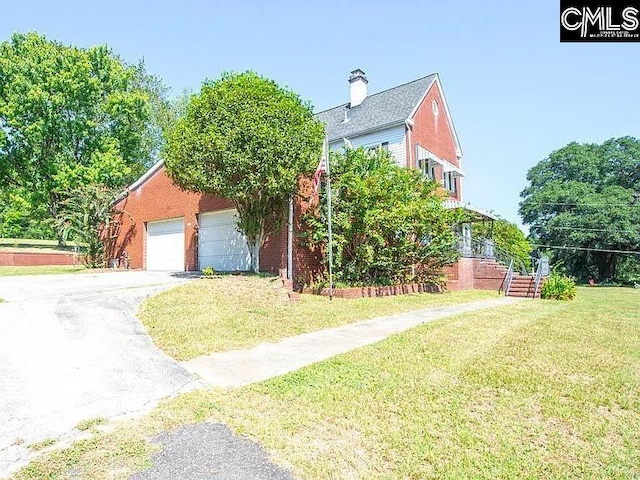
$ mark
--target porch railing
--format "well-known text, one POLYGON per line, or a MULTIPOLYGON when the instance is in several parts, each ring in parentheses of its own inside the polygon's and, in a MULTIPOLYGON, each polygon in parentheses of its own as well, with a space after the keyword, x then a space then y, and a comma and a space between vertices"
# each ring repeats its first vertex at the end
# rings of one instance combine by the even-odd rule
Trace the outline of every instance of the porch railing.
POLYGON ((509 265, 508 270, 504 278, 498 291, 498 293, 504 292, 505 295, 508 295, 511 283, 513 279, 514 273, 514 263, 513 258, 509 265))
POLYGON ((544 257, 540 257, 542 258, 535 259, 536 267, 535 271, 534 286, 534 298, 539 295, 538 289, 540 285, 542 278, 549 275, 549 263, 548 258, 544 257))
POLYGON ((506 267, 513 265, 514 274, 516 271, 522 275, 530 275, 532 271, 530 266, 527 266, 521 259, 513 257, 509 252, 494 245, 493 241, 489 239, 481 237, 468 237, 458 236, 458 250, 461 256, 465 257, 480 258, 491 258, 495 260, 506 267))

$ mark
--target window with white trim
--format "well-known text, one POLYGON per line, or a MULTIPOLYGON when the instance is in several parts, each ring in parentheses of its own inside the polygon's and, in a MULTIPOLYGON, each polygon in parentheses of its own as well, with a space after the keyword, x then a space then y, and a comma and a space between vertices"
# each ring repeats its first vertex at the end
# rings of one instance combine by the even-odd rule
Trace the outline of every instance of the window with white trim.
POLYGON ((455 173, 456 172, 450 171, 448 172, 443 172, 442 180, 442 184, 445 189, 454 194, 456 193, 457 189, 457 185, 455 173))
POLYGON ((379 150, 383 150, 388 151, 389 149, 389 142, 381 142, 381 143, 367 147, 367 151, 374 152, 379 150))
POLYGON ((416 165, 426 179, 434 180, 436 176, 436 172, 435 170, 436 164, 428 159, 418 159, 418 165, 416 165))

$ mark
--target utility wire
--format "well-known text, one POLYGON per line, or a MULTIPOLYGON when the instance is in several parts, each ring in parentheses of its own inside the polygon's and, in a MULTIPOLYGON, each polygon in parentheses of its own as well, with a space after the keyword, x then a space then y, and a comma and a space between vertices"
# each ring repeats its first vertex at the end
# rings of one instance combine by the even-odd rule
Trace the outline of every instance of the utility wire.
POLYGON ((636 230, 622 229, 611 229, 589 228, 578 227, 566 226, 548 226, 542 227, 544 230, 550 229, 564 229, 582 231, 610 232, 611 233, 635 233, 640 232, 640 229, 636 230))
POLYGON ((631 254, 640 255, 640 251, 619 250, 609 249, 603 249, 580 247, 574 247, 551 245, 543 245, 535 244, 531 246, 538 248, 565 249, 568 250, 591 251, 596 252, 614 253, 627 254, 631 254))
POLYGON ((640 204, 633 201, 629 203, 620 203, 616 204, 612 203, 587 203, 565 202, 527 202, 527 205, 543 205, 566 206, 574 206, 579 207, 592 206, 597 207, 601 206, 622 207, 640 207, 640 204))

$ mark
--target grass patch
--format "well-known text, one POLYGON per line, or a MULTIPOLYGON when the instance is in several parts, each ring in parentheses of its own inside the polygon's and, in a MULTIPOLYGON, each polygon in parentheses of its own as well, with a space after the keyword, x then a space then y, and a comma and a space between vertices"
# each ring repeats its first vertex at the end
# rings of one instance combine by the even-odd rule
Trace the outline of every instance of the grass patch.
POLYGON ((219 392, 214 401, 221 405, 219 416, 238 431, 260 440, 282 463, 293 465, 295 473, 302 479, 333 478, 637 478, 640 474, 640 324, 638 314, 640 291, 613 289, 580 289, 576 302, 531 301, 438 321, 285 376, 234 391, 219 392))
POLYGON ((101 434, 88 439, 78 441, 68 448, 45 453, 19 471, 13 478, 18 479, 92 479, 98 480, 107 479, 126 479, 134 472, 151 466, 150 457, 154 449, 142 438, 133 439, 131 433, 120 431, 116 434, 101 434))
POLYGON ((290 302, 278 279, 253 276, 224 276, 198 281, 166 291, 143 303, 138 316, 158 346, 177 360, 185 360, 218 351, 249 348, 263 342, 277 341, 285 337, 346 324, 373 317, 412 310, 437 307, 497 297, 497 292, 479 291, 467 291, 438 294, 414 294, 399 296, 348 300, 335 298, 332 302, 327 298, 314 295, 302 295, 298 302, 290 302))
POLYGON ((79 265, 51 265, 49 266, 0 266, 0 276, 12 276, 35 275, 55 274, 74 273, 80 272, 87 269, 83 266, 79 265))
POLYGON ((76 425, 76 429, 80 431, 86 431, 103 424, 106 423, 106 419, 101 417, 96 417, 90 419, 84 420, 80 422, 76 425))
POLYGON ((29 449, 33 451, 39 451, 44 449, 55 444, 56 440, 52 438, 47 438, 39 442, 35 443, 34 443, 28 446, 29 449))
MULTIPOLYGON (((9 247, 29 247, 42 248, 59 249, 58 240, 27 239, 0 238, 0 247, 4 246, 9 247)), ((63 249, 63 250, 75 247, 84 247, 84 245, 73 241, 68 241, 63 249)))
POLYGON ((620 288, 581 289, 573 302, 530 301, 443 319, 281 377, 239 389, 195 391, 163 403, 145 418, 121 422, 111 434, 100 433, 65 450, 45 453, 17 474, 15 479, 56 478, 85 478, 89 479, 124 478, 148 464, 153 448, 144 439, 183 424, 215 419, 228 423, 236 432, 260 441, 280 464, 291 468, 299 479, 350 478, 357 479, 450 478, 637 478, 640 474, 640 328, 639 318, 640 291, 620 288))

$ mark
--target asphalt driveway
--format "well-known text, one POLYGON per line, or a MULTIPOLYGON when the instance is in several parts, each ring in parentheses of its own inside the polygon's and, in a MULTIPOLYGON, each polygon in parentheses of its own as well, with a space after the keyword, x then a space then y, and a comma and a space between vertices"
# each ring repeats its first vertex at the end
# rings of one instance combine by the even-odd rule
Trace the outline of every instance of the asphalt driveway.
POLYGON ((48 438, 57 438, 68 433, 82 420, 98 417, 112 417, 144 410, 152 406, 160 399, 188 387, 197 378, 157 348, 134 315, 142 299, 188 280, 160 272, 129 271, 119 272, 13 277, 0 277, 0 295, 6 302, 0 304, 0 478, 28 459, 28 444, 48 438))

